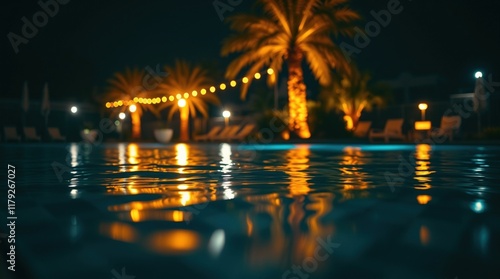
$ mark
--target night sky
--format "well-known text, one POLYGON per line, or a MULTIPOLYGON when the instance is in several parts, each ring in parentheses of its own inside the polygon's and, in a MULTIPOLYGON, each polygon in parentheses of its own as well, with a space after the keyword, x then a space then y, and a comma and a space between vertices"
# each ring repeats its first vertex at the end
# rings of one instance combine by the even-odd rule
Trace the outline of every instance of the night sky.
MULTIPOLYGON (((230 58, 220 58, 221 41, 229 34, 228 25, 221 22, 211 0, 185 1, 124 1, 70 0, 67 4, 59 5, 59 12, 48 21, 28 43, 19 45, 19 51, 16 55, 6 35, 11 32, 21 35, 22 17, 26 16, 31 22, 34 13, 42 9, 36 1, 17 0, 5 2, 1 10, 2 39, 0 44, 2 56, 1 63, 0 87, 2 98, 20 99, 23 81, 28 80, 31 98, 40 98, 44 81, 49 82, 51 100, 86 100, 95 92, 102 92, 107 80, 114 72, 123 70, 128 66, 141 68, 172 63, 177 58, 210 65, 214 75, 221 77, 230 58)), ((377 80, 397 78, 402 72, 409 72, 415 75, 439 74, 451 92, 442 92, 445 96, 456 93, 462 88, 473 88, 475 70, 482 70, 486 75, 493 74, 494 80, 500 80, 500 5, 498 1, 486 0, 437 1, 433 0, 403 0, 403 12, 393 16, 390 24, 384 28, 356 58, 361 70, 369 70, 377 80)), ((353 0, 350 5, 365 17, 364 27, 367 21, 373 20, 370 11, 386 9, 388 0, 369 1, 353 0)), ((243 0, 232 12, 225 12, 224 16, 249 10, 255 2, 243 0)), ((353 44, 352 39, 346 39, 348 43, 353 44)))

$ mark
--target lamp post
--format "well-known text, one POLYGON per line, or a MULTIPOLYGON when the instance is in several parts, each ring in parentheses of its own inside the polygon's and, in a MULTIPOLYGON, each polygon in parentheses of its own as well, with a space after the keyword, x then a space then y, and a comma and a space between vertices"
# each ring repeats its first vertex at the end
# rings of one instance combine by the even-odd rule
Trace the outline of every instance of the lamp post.
POLYGON ((421 111, 421 120, 424 121, 425 119, 425 112, 428 107, 429 106, 425 103, 420 103, 418 106, 418 107, 421 111))
POLYGON ((482 76, 483 76, 482 72, 478 71, 474 75, 476 79, 476 83, 474 91, 474 100, 473 98, 474 104, 474 110, 477 114, 477 120, 478 134, 482 133, 481 132, 481 111, 483 107, 484 109, 484 102, 480 102, 482 101, 480 97, 480 96, 484 96, 484 90, 482 76))
POLYGON ((224 110, 222 114, 222 115, 224 118, 225 122, 225 126, 228 126, 229 122, 229 118, 231 115, 230 111, 226 110, 224 110))

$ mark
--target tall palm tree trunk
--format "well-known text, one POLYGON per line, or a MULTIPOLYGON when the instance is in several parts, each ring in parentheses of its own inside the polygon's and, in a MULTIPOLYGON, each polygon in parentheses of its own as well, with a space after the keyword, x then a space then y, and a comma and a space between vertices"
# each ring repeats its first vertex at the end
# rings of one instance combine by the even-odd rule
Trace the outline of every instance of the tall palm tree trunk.
POLYGON ((288 80, 289 115, 289 129, 297 134, 301 138, 308 138, 311 136, 307 122, 306 87, 304 83, 302 67, 301 63, 303 59, 303 54, 299 49, 294 49, 288 58, 288 69, 289 73, 288 80))
POLYGON ((180 109, 180 141, 188 141, 189 139, 189 108, 187 105, 178 109, 180 109))
POLYGON ((131 113, 132 131, 132 138, 135 139, 140 139, 141 137, 141 121, 140 116, 138 112, 133 112, 135 113, 131 113))

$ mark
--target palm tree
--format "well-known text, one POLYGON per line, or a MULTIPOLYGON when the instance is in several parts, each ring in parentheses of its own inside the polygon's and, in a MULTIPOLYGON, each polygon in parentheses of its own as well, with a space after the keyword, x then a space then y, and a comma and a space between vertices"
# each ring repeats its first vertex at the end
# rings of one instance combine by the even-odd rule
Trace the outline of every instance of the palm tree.
POLYGON ((197 112, 201 113, 204 117, 208 117, 208 107, 207 102, 216 104, 220 104, 219 98, 212 93, 208 93, 207 88, 213 83, 208 76, 208 72, 199 66, 192 66, 186 61, 179 60, 175 62, 174 67, 166 66, 164 71, 170 74, 163 82, 159 84, 155 93, 158 94, 177 96, 176 101, 163 102, 157 109, 162 110, 171 106, 168 116, 169 121, 178 110, 180 113, 180 141, 189 141, 189 115, 195 117, 197 112))
MULTIPOLYGON (((353 22, 361 18, 358 14, 350 9, 346 5, 347 0, 260 0, 264 11, 257 15, 243 14, 229 18, 230 28, 236 33, 224 41, 221 53, 225 56, 234 53, 242 53, 227 67, 226 78, 233 79, 243 68, 248 67, 247 76, 251 82, 254 73, 267 66, 274 70, 274 74, 269 75, 268 84, 272 84, 276 81, 276 77, 286 61, 288 67, 289 129, 302 138, 310 138, 310 133, 307 121, 306 94, 306 87, 304 83, 302 66, 304 59, 321 85, 329 85, 331 78, 331 69, 335 68, 340 71, 349 71, 349 66, 340 49, 333 41, 331 37, 348 36, 354 36, 353 22)), ((242 88, 241 97, 245 98, 249 83, 245 83, 242 88)))
POLYGON ((131 113, 132 127, 132 137, 138 140, 141 136, 141 116, 145 110, 149 110, 154 113, 156 112, 151 105, 140 103, 134 100, 136 98, 148 98, 150 94, 143 86, 144 72, 143 70, 126 68, 126 69, 123 73, 119 72, 115 73, 113 77, 108 81, 109 86, 105 95, 105 100, 121 100, 122 104, 118 106, 120 110, 116 112, 125 112, 128 108, 131 113))
POLYGON ((370 111, 374 105, 382 105, 384 102, 384 93, 388 92, 379 86, 371 86, 369 82, 371 78, 369 74, 360 72, 357 70, 353 70, 351 75, 345 75, 341 78, 337 77, 332 80, 332 84, 320 93, 319 99, 326 109, 329 110, 333 109, 344 113, 344 119, 347 123, 347 129, 352 131, 356 127, 362 112, 364 110, 370 111))

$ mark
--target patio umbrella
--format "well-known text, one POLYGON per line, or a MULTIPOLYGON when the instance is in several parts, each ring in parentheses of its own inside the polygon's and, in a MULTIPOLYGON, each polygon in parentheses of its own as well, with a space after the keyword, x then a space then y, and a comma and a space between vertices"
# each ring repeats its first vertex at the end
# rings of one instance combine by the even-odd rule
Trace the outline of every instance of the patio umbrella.
POLYGON ((26 80, 24 83, 22 97, 22 116, 23 126, 25 126, 26 122, 26 115, 29 109, 29 98, 28 85, 26 80))
POLYGON ((41 109, 41 113, 45 118, 45 126, 47 126, 48 120, 48 116, 50 112, 50 105, 49 98, 48 85, 49 84, 45 83, 43 91, 43 97, 41 109))

